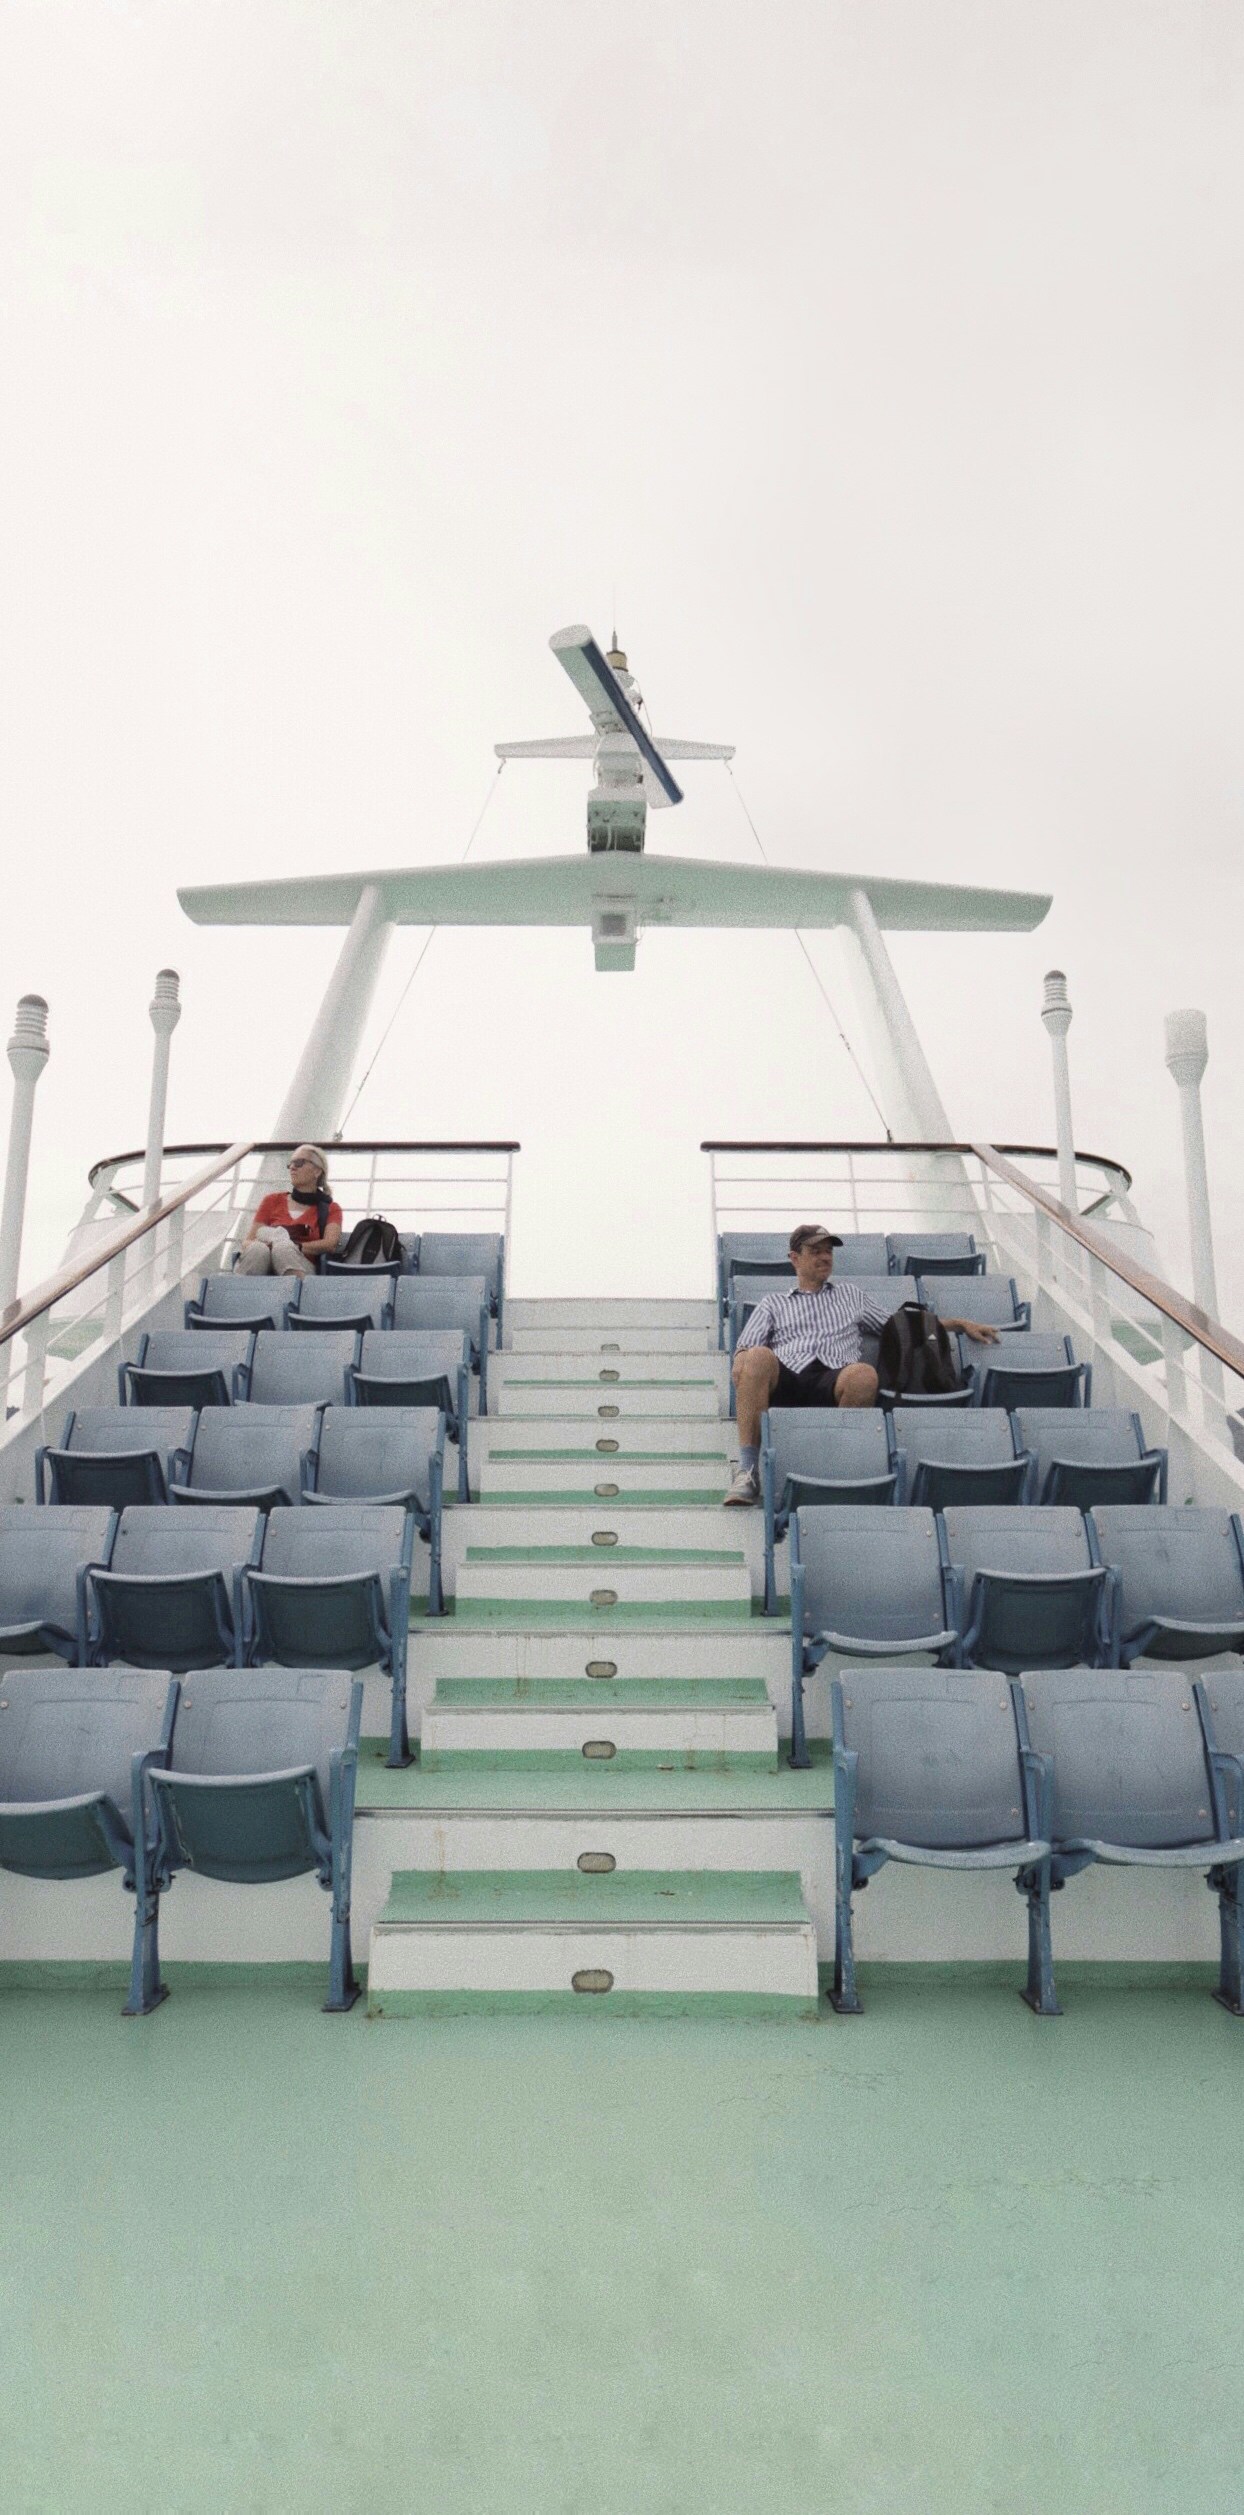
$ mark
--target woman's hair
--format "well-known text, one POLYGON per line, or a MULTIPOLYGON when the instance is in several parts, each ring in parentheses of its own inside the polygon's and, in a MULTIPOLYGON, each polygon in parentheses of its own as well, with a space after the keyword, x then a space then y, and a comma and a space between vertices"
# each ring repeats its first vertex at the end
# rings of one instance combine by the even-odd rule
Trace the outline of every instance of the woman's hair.
POLYGON ((289 1158, 289 1166, 301 1159, 313 1163, 322 1182, 327 1183, 328 1175, 328 1162, 325 1153, 315 1145, 304 1143, 295 1147, 289 1158))

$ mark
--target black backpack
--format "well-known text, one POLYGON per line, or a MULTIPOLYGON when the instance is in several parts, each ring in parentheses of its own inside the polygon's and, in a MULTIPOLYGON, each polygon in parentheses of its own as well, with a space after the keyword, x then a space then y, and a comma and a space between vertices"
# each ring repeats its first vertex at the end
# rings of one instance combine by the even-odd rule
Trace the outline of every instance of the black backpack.
POLYGON ((384 1217, 374 1216, 366 1218, 355 1225, 343 1247, 336 1254, 337 1263, 359 1267, 387 1265, 402 1257, 401 1241, 396 1227, 384 1217))
POLYGON ((915 1302, 906 1302, 886 1322, 880 1333, 877 1366, 881 1389, 888 1395, 942 1395, 962 1388, 964 1381, 947 1329, 935 1312, 915 1302))

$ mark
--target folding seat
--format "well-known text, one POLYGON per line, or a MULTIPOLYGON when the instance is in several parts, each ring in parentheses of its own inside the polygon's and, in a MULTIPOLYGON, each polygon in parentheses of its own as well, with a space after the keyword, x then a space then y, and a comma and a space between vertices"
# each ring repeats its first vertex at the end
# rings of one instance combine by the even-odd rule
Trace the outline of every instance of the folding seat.
POLYGON ((978 1404, 1022 1410, 1030 1406, 1087 1407, 1091 1401, 1092 1369, 1076 1361, 1070 1336, 1019 1330, 1006 1336, 1000 1346, 977 1347, 978 1404))
POLYGON ((954 1503, 1011 1504, 1024 1499, 1031 1460, 1017 1449, 1012 1418, 1004 1410, 967 1408, 949 1411, 897 1402, 888 1416, 900 1479, 898 1501, 939 1509, 954 1503))
POLYGON ((349 1403, 349 1374, 358 1359, 362 1336, 352 1329, 326 1329, 315 1335, 298 1336, 263 1331, 256 1339, 249 1389, 238 1388, 238 1398, 249 1398, 254 1404, 288 1407, 349 1403))
POLYGON ((986 1271, 986 1254, 979 1250, 971 1233, 910 1231, 887 1234, 888 1267, 895 1273, 914 1276, 982 1274, 986 1271))
MULTIPOLYGON (((258 1670, 206 1669, 180 1688, 169 1763, 151 1773, 141 1852, 162 1889, 186 1866, 203 1878, 260 1885, 312 1873, 332 1900, 328 2011, 347 2011, 358 1996, 350 1946, 350 1882, 355 1790, 363 1688, 345 1672, 267 1667, 258 1670)), ((153 1916, 142 1941, 142 2008, 163 1997, 158 1952, 158 1901, 153 1900, 153 1916)))
POLYGON ((187 1329, 224 1327, 277 1330, 285 1325, 286 1315, 298 1282, 298 1278, 270 1276, 260 1277, 229 1270, 201 1277, 197 1295, 184 1305, 184 1323, 187 1329))
POLYGON ((1012 1673, 1035 1667, 1104 1666, 1109 1662, 1111 1643, 1110 1586, 1082 1512, 1069 1508, 1017 1506, 948 1507, 943 1514, 944 1542, 961 1621, 961 1657, 964 1664, 1012 1673))
MULTIPOLYGON (((244 1588, 248 1611, 247 1661, 299 1667, 318 1666, 357 1670, 378 1664, 391 1681, 390 1767, 410 1762, 406 1714, 406 1678, 415 1518, 413 1511, 362 1504, 327 1504, 317 1511, 275 1515, 268 1521, 260 1565, 245 1574, 244 1588)), ((432 1612, 440 1612, 439 1566, 432 1612)))
POLYGON ((1031 1328, 1031 1305, 1019 1298, 1015 1281, 1007 1275, 949 1274, 922 1276, 918 1279, 917 1298, 942 1318, 965 1318, 1006 1331, 1031 1328))
POLYGON ((495 1233, 433 1231, 421 1234, 417 1272, 421 1277, 466 1278, 483 1275, 488 1287, 489 1314, 497 1321, 497 1342, 501 1342, 503 1317, 505 1249, 504 1235, 495 1233))
MULTIPOLYGON (((888 1862, 944 1870, 1015 1870, 1018 1878, 1048 1857, 1049 1772, 1037 1754, 1020 1738, 1009 1686, 991 1674, 933 1667, 853 1667, 832 1682, 836 1891, 836 1934, 833 2005, 844 2014, 860 2012, 853 1947, 852 1896, 888 1862)), ((1049 1968, 1048 1903, 1044 1947, 1040 1938, 1041 1898, 1029 1896, 1029 1991, 1042 2014, 1055 2013, 1049 1968)))
POLYGON ((866 1505, 799 1507, 790 1520, 792 1663, 792 1766, 808 1766, 803 1699, 804 1681, 830 1652, 849 1659, 889 1660, 918 1655, 944 1662, 957 1656, 958 1634, 935 1513, 925 1509, 881 1510, 866 1505))
POLYGON ((100 1503, 117 1510, 132 1502, 166 1501, 170 1478, 187 1471, 194 1442, 197 1417, 193 1409, 115 1406, 72 1409, 64 1420, 59 1447, 40 1446, 34 1459, 38 1503, 100 1503))
POLYGON ((765 1608, 770 1614, 776 1609, 775 1548, 786 1533, 792 1511, 806 1505, 891 1504, 895 1498, 897 1478, 888 1435, 888 1419, 880 1410, 828 1408, 771 1408, 761 1419, 761 1483, 765 1517, 765 1608))
POLYGON ((1033 1463, 1027 1500, 1045 1503, 1066 1503, 1085 1510, 1098 1503, 1166 1502, 1168 1451, 1147 1446, 1138 1413, 1124 1409, 1054 1407, 1019 1410, 1015 1416, 1019 1446, 1030 1453, 1033 1463))
POLYGON ((350 1374, 350 1401, 357 1408, 437 1409, 445 1418, 448 1435, 458 1448, 457 1496, 460 1501, 468 1500, 469 1338, 462 1332, 394 1329, 362 1338, 361 1359, 350 1374))
POLYGON ((298 1291, 289 1308, 287 1324, 292 1330, 368 1332, 391 1325, 393 1277, 387 1272, 361 1268, 299 1279, 298 1291))
POLYGON ((3 1655, 49 1653, 72 1662, 85 1658, 84 1575, 87 1567, 108 1565, 116 1536, 116 1513, 103 1506, 0 1504, 0 1651, 3 1655))
POLYGON ((251 1394, 247 1384, 257 1341, 253 1329, 212 1329, 159 1331, 141 1335, 137 1360, 119 1365, 119 1396, 123 1405, 193 1408, 230 1404, 234 1394, 244 1398, 251 1394))
POLYGON ((1167 1669, 1103 1671, 1076 1668, 1060 1672, 1026 1672, 1014 1686, 1022 1737, 1052 1763, 1051 1851, 1028 1883, 1042 1898, 1048 1919, 1049 1893, 1090 1865, 1202 1870, 1219 1900, 1221 1954, 1217 1997, 1236 2015, 1244 2014, 1241 2002, 1242 1921, 1240 1875, 1244 1844, 1240 1791, 1244 1773, 1233 1754, 1222 1752, 1222 1729, 1213 1708, 1218 1673, 1194 1686, 1183 1672, 1167 1669))
POLYGON ((124 2014, 138 2014, 156 2003, 143 1997, 142 1951, 155 1911, 155 1879, 141 1818, 147 1774, 167 1759, 178 1686, 165 1671, 70 1672, 33 1670, 5 1674, 0 1702, 0 1867, 26 1877, 65 1881, 97 1876, 116 1868, 136 1902, 130 1991, 124 2014))
POLYGON ((429 1546, 439 1583, 445 1428, 444 1416, 434 1408, 330 1408, 323 1413, 319 1447, 303 1497, 304 1503, 318 1505, 351 1502, 413 1509, 418 1530, 429 1546))
POLYGON ((248 1506, 261 1511, 300 1503, 303 1486, 313 1479, 322 1410, 316 1406, 282 1407, 243 1402, 228 1409, 208 1410, 201 1419, 193 1454, 185 1472, 170 1485, 169 1499, 197 1506, 248 1506))
POLYGON ((174 1506, 131 1506, 121 1516, 107 1568, 89 1567, 85 1581, 86 1655, 93 1666, 121 1659, 139 1666, 181 1670, 240 1660, 244 1639, 242 1573, 249 1564, 258 1564, 264 1521, 255 1509, 206 1506, 191 1510, 174 1506))
POLYGON ((470 1364, 480 1381, 480 1410, 485 1411, 489 1330, 486 1279, 482 1276, 425 1278, 422 1274, 398 1278, 394 1293, 393 1329, 406 1331, 457 1330, 469 1339, 470 1364))
POLYGON ((1087 1516, 1101 1559, 1115 1576, 1113 1664, 1129 1667, 1135 1659, 1194 1660, 1244 1648, 1244 1536, 1239 1515, 1218 1508, 1114 1504, 1093 1507, 1087 1516))

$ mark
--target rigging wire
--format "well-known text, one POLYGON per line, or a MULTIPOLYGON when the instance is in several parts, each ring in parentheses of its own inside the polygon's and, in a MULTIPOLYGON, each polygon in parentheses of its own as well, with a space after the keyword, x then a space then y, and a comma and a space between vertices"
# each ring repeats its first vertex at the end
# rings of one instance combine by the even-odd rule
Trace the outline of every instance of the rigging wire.
MULTIPOLYGON (((851 1043, 801 931, 797 928, 792 930, 842 1043, 889 1142, 893 1142, 893 1135, 884 1113, 851 1043)), ((768 866, 771 861, 734 773, 731 761, 723 763, 740 806, 764 863, 768 866)))
MULTIPOLYGON (((343 1136, 360 1097, 380 1057, 439 928, 433 925, 429 930, 419 951, 397 1002, 343 1118, 337 1141, 343 1136)), ((459 862, 465 863, 470 854, 496 792, 498 783, 508 762, 502 758, 471 831, 459 862)))

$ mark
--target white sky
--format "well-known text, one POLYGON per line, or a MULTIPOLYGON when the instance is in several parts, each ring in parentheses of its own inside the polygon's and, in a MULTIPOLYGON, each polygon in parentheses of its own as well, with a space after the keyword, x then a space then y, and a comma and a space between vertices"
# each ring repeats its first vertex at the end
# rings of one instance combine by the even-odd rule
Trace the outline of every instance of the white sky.
MULTIPOLYGON (((489 782, 495 739, 583 729, 546 638, 569 619, 619 626, 659 730, 736 741, 738 778, 775 861, 1051 888, 1054 911, 1032 937, 897 939, 893 954, 955 1125, 1001 1138, 1049 1137, 1052 1119, 1039 978, 1052 962, 1069 971, 1078 1141, 1122 1157, 1183 1281, 1176 1094, 1162 1066, 1162 1014, 1197 1002, 1211 1018, 1206 1107, 1225 1310, 1244 1297, 1241 945, 1244 7, 1232 0, 661 0, 366 0, 8 0, 0 10, 0 806, 6 842, 0 1020, 26 988, 49 996, 54 1053, 40 1089, 27 1278, 54 1259, 92 1157, 142 1140, 155 968, 179 966, 187 1012, 174 1042, 170 1134, 214 1138, 268 1129, 338 938, 204 932, 180 917, 177 882, 459 857, 489 782)), ((514 1134, 524 1141, 513 1266, 518 1289, 707 1289, 704 1134, 872 1134, 873 1120, 792 939, 649 935, 634 979, 594 976, 587 935, 438 935, 354 1121, 360 1134, 514 1134)), ((584 770, 511 767, 483 827, 478 857, 583 846, 584 770)), ((696 768, 683 809, 650 825, 654 847, 747 857, 754 847, 721 770, 696 768)), ((385 970, 372 1035, 386 1020, 422 938, 400 934, 385 970)), ((812 945, 836 992, 836 945, 812 945)))

